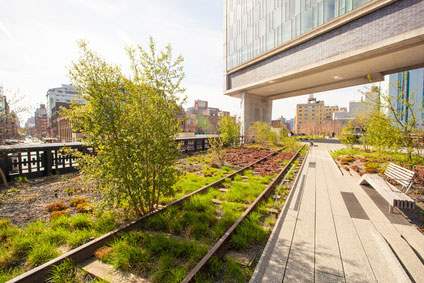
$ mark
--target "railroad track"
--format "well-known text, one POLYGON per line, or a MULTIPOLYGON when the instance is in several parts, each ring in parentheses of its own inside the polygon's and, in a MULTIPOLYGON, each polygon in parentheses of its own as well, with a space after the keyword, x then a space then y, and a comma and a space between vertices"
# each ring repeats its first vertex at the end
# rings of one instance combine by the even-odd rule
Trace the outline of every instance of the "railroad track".
MULTIPOLYGON (((156 229, 149 229, 149 221, 171 209, 176 209, 182 206, 189 200, 196 196, 206 195, 212 188, 214 192, 226 193, 228 190, 222 187, 223 184, 231 184, 235 179, 252 178, 244 175, 244 172, 248 171, 273 158, 278 158, 279 154, 283 150, 278 150, 236 171, 173 202, 130 223, 121 228, 108 233, 69 252, 21 275, 8 282, 44 282, 49 276, 54 266, 61 264, 66 260, 70 260, 77 264, 86 263, 88 258, 92 258, 96 251, 106 246, 119 237, 124 234, 133 231, 148 231, 152 232, 156 229)), ((262 201, 268 198, 278 184, 280 184, 292 167, 294 162, 299 158, 302 147, 296 153, 283 167, 279 172, 263 190, 262 188, 254 200, 243 206, 244 210, 228 229, 221 233, 219 239, 210 244, 207 252, 190 271, 182 282, 191 282, 212 257, 225 250, 225 245, 239 226, 262 201)), ((218 200, 213 199, 215 205, 221 205, 218 200)), ((93 274, 100 278, 97 274, 93 274)))

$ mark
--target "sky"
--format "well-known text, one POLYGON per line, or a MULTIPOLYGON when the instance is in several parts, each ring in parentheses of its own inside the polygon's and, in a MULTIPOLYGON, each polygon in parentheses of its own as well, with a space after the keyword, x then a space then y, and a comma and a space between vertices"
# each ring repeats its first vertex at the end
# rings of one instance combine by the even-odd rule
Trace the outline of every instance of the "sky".
MULTIPOLYGON (((69 83, 68 71, 72 61, 77 59, 78 54, 77 41, 83 39, 88 41, 91 48, 112 63, 121 65, 124 70, 128 68, 125 47, 140 44, 145 46, 150 36, 154 38, 160 47, 171 43, 175 55, 182 55, 185 60, 184 64, 186 76, 184 82, 187 98, 186 107, 191 106, 195 99, 208 100, 210 106, 229 111, 234 115, 240 115, 240 100, 223 95, 224 90, 223 13, 223 0, 54 0, 0 0, 0 86, 23 97, 22 103, 32 110, 20 115, 22 125, 40 103, 46 103, 46 93, 48 89, 69 83)), ((330 105, 347 106, 350 100, 360 100, 360 87, 353 87, 315 95, 330 105)), ((273 101, 273 119, 282 116, 288 118, 294 117, 295 105, 307 101, 305 96, 273 101)))

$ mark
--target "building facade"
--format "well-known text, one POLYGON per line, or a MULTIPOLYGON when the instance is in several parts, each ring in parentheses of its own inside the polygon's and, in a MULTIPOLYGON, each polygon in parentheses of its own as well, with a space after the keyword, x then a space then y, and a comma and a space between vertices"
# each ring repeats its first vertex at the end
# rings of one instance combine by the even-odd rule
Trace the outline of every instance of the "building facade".
MULTIPOLYGON (((77 92, 73 86, 64 84, 61 87, 49 89, 46 94, 47 100, 47 107, 48 129, 48 133, 49 137, 55 139, 60 140, 59 131, 59 127, 58 123, 61 118, 60 110, 63 108, 69 108, 73 103, 78 104, 84 104, 85 100, 79 96, 77 92)), ((72 133, 68 133, 68 134, 72 136, 72 133)))
MULTIPOLYGON (((424 68, 417 69, 393 74, 387 76, 383 88, 383 94, 389 98, 399 117, 402 122, 411 122, 414 116, 415 117, 416 123, 416 127, 420 129, 424 129, 424 68)), ((386 106, 385 109, 386 113, 391 117, 391 113, 386 106)))
POLYGON ((199 100, 195 100, 194 106, 188 108, 185 114, 185 118, 183 132, 189 133, 204 134, 216 134, 218 131, 218 123, 221 116, 229 115, 229 112, 224 112, 217 108, 209 107, 208 101, 199 100))
POLYGON ((244 132, 255 121, 271 122, 272 100, 358 85, 383 81, 384 75, 424 64, 424 2, 413 0, 255 0, 226 0, 225 5, 225 95, 241 98, 241 127, 244 132))
POLYGON ((40 139, 46 138, 48 134, 48 125, 47 110, 45 104, 40 104, 40 105, 36 110, 34 116, 34 124, 35 122, 34 128, 35 126, 34 132, 35 136, 40 139))
POLYGON ((324 101, 319 101, 310 94, 307 103, 301 104, 297 104, 296 109, 295 124, 295 128, 294 130, 296 134, 318 135, 319 134, 331 134, 332 130, 331 129, 333 113, 337 112, 340 108, 337 106, 326 106, 324 101))
POLYGON ((19 120, 15 112, 11 111, 8 103, 7 98, 4 94, 3 88, 0 86, 0 145, 10 139, 19 139, 19 134, 18 130, 19 128, 19 120))

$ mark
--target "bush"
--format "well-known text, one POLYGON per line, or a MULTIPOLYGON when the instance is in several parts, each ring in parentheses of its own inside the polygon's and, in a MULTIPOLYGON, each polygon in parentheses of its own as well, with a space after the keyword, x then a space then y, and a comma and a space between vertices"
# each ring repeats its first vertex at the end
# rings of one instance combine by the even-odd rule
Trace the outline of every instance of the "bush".
POLYGON ((77 207, 78 205, 85 204, 88 202, 86 197, 77 196, 77 197, 72 198, 70 201, 70 206, 73 207, 77 207))
POLYGON ((74 105, 69 109, 63 109, 62 114, 70 120, 74 130, 84 133, 84 142, 95 147, 96 155, 77 153, 79 158, 78 165, 87 179, 95 180, 96 187, 103 195, 103 199, 115 207, 119 207, 130 214, 141 216, 155 209, 161 198, 170 194, 176 178, 175 162, 180 154, 175 139, 179 129, 179 122, 177 118, 180 108, 178 95, 184 91, 180 84, 184 75, 182 64, 182 57, 173 58, 170 46, 161 52, 157 51, 154 41, 150 40, 148 49, 138 46, 127 50, 132 73, 128 75, 115 65, 109 63, 90 49, 85 42, 80 42, 81 56, 70 68, 70 76, 73 84, 86 101, 85 105, 74 105))
POLYGON ((221 117, 218 123, 218 130, 225 146, 233 146, 239 144, 240 131, 240 127, 239 123, 237 123, 234 117, 226 116, 222 117, 221 117))
POLYGON ((62 201, 58 201, 51 203, 47 205, 47 208, 48 212, 61 211, 62 211, 68 208, 68 206, 62 201))
POLYGON ((248 132, 248 139, 249 141, 253 141, 263 146, 264 146, 277 143, 277 134, 273 132, 269 124, 268 124, 264 122, 259 122, 259 121, 254 123, 249 127, 248 132))

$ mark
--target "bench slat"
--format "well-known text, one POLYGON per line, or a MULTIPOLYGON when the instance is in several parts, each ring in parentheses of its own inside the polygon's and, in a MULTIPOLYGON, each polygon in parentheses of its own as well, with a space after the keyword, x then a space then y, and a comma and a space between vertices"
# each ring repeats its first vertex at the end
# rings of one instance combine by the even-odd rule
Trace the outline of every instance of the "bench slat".
POLYGON ((400 166, 394 163, 390 162, 389 165, 390 166, 397 168, 402 171, 406 173, 411 173, 413 175, 416 173, 413 171, 400 166))

